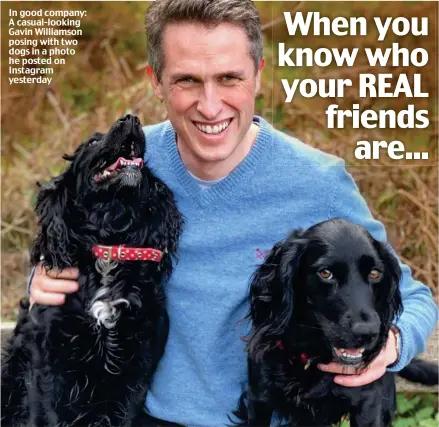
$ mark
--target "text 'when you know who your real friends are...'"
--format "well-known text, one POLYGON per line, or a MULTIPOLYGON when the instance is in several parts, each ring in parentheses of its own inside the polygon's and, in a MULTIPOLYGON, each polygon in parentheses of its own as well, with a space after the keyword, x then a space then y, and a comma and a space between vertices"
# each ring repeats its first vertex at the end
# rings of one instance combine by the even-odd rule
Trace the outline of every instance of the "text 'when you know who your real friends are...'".
MULTIPOLYGON (((372 129, 426 129, 430 124, 428 109, 417 109, 415 105, 417 99, 428 99, 430 94, 423 86, 423 73, 429 60, 429 52, 425 47, 406 48, 407 36, 423 38, 429 35, 429 17, 422 16, 410 17, 366 17, 340 17, 330 18, 321 16, 319 12, 295 13, 283 12, 288 35, 354 37, 368 36, 368 47, 342 48, 330 48, 290 47, 285 43, 278 43, 278 67, 339 67, 343 68, 359 66, 352 70, 355 75, 355 85, 351 78, 297 78, 290 80, 282 77, 281 81, 285 94, 285 103, 290 103, 296 95, 306 98, 320 97, 343 99, 348 91, 351 98, 354 90, 354 99, 372 99, 407 98, 410 104, 398 111, 391 109, 367 109, 362 111, 359 103, 354 103, 349 110, 340 109, 338 104, 331 104, 325 111, 327 129, 344 127, 372 129), (390 68, 384 72, 372 72, 379 67, 396 67, 396 73, 390 68), (404 73, 404 67, 414 68, 416 72, 404 73), (392 43, 382 44, 390 36, 392 43), (375 43, 369 43, 375 36, 375 43), (364 68, 368 72, 361 72, 364 68)), ((403 159, 413 160, 428 159, 428 152, 404 152, 404 144, 400 141, 373 141, 381 144, 381 148, 386 148, 389 157, 396 160, 403 159)), ((357 141, 356 159, 378 159, 380 150, 363 150, 369 141, 357 141)))

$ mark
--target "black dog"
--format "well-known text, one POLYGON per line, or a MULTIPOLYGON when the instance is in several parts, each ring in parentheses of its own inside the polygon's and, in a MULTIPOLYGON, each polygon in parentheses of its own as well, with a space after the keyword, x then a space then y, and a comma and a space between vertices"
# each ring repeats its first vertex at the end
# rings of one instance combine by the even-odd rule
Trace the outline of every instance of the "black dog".
MULTIPOLYGON (((334 360, 344 365, 365 367, 375 358, 384 346, 393 320, 402 310, 399 284, 401 272, 397 261, 385 245, 377 241, 363 228, 343 220, 330 220, 318 224, 305 231, 295 231, 284 241, 278 243, 252 278, 250 294, 250 318, 254 324, 248 341, 249 363, 249 389, 241 398, 240 408, 235 415, 246 420, 246 425, 268 426, 274 410, 291 426, 330 426, 339 422, 344 416, 349 415, 352 426, 371 426, 382 427, 390 425, 395 411, 395 382, 393 373, 388 373, 373 383, 360 387, 346 388, 333 382, 334 374, 324 373, 316 367, 317 363, 328 363, 334 360)), ((437 384, 438 367, 418 360, 416 373, 409 366, 405 376, 412 380, 437 384)))
POLYGON ((172 264, 182 226, 182 218, 177 209, 171 191, 143 165, 145 138, 139 120, 132 116, 126 116, 115 123, 107 134, 97 134, 78 148, 73 155, 63 157, 72 163, 65 172, 40 188, 36 209, 41 228, 31 251, 31 261, 34 266, 42 259, 45 269, 75 266, 79 269, 79 292, 67 296, 65 304, 59 307, 35 306, 30 309, 28 301, 21 301, 21 313, 12 337, 3 351, 2 370, 2 426, 129 426, 143 404, 152 375, 163 352, 168 330, 163 286, 172 269, 172 264))

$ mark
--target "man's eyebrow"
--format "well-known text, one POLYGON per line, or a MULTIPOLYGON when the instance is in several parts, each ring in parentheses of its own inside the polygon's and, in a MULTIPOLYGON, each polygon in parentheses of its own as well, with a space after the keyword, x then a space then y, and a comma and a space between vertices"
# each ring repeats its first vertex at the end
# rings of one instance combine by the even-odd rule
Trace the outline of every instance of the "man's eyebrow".
POLYGON ((216 77, 230 76, 232 77, 239 78, 243 78, 245 77, 245 73, 242 71, 229 71, 227 72, 223 72, 219 73, 216 77))
POLYGON ((172 81, 176 81, 181 79, 190 78, 195 80, 199 80, 199 77, 196 76, 188 73, 175 73, 174 75, 173 73, 170 77, 172 81))
MULTIPOLYGON (((176 81, 188 78, 192 79, 196 81, 200 81, 204 80, 201 77, 194 74, 186 73, 175 73, 170 76, 171 81, 176 81)), ((215 79, 226 76, 230 76, 232 77, 241 79, 245 77, 245 73, 242 71, 238 71, 234 70, 232 71, 225 71, 218 73, 213 76, 215 79)))

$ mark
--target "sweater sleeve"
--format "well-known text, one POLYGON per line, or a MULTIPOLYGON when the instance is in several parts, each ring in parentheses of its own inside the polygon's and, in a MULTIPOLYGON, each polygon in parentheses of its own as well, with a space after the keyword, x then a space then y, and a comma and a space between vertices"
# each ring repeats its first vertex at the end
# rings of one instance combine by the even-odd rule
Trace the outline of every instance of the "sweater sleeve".
MULTIPOLYGON (((401 341, 399 360, 387 370, 394 372, 401 370, 409 363, 411 359, 426 350, 426 343, 438 320, 438 308, 433 300, 431 290, 422 283, 413 279, 410 267, 400 262, 402 273, 400 284, 403 306, 403 311, 399 318, 394 322, 400 331, 401 341)), ((332 170, 330 210, 330 218, 342 218, 365 227, 375 239, 383 242, 387 241, 386 234, 383 224, 374 219, 366 203, 353 179, 344 166, 344 162, 340 161, 332 170)))
POLYGON ((29 277, 27 283, 27 294, 29 297, 30 293, 30 288, 33 278, 35 274, 36 267, 32 267, 32 269, 29 277))

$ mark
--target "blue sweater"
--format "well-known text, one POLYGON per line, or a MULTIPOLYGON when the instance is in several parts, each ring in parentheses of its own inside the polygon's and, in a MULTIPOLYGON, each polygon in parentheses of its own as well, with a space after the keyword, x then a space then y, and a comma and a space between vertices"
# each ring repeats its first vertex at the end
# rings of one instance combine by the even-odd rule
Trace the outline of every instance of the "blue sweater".
MULTIPOLYGON (((248 324, 241 322, 248 309, 246 301, 250 276, 274 243, 284 238, 291 229, 304 228, 336 216, 365 226, 377 240, 386 240, 386 234, 382 224, 374 220, 350 175, 346 172, 343 161, 304 144, 275 130, 262 118, 254 117, 260 129, 255 143, 247 157, 229 176, 209 188, 202 188, 184 167, 176 146, 174 131, 169 121, 144 128, 147 148, 146 159, 149 166, 172 190, 186 222, 180 246, 179 261, 166 289, 170 325, 169 340, 146 400, 146 410, 155 417, 190 426, 223 426, 230 423, 227 417, 235 407, 246 380, 246 355, 241 337, 248 332, 248 324)), ((400 360, 391 370, 398 371, 416 355, 425 349, 426 342, 437 321, 437 308, 427 287, 412 279, 410 269, 404 265, 401 285, 404 307, 404 311, 397 324, 401 332, 402 344, 400 360)))

